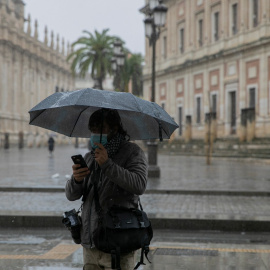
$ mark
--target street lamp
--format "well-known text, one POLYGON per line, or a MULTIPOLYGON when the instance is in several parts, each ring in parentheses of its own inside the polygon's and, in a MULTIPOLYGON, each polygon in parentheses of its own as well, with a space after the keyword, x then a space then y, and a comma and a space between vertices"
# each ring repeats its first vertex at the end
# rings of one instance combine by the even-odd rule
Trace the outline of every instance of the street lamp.
MULTIPOLYGON (((145 34, 149 41, 150 46, 152 46, 152 75, 151 80, 152 78, 151 87, 151 101, 155 103, 155 69, 156 47, 156 41, 158 40, 161 27, 165 26, 166 19, 166 15, 168 8, 164 5, 163 5, 161 0, 150 0, 148 5, 141 9, 141 12, 147 16, 144 21, 145 27, 145 34)), ((147 143, 148 147, 148 159, 149 167, 148 176, 153 177, 160 177, 160 169, 157 163, 157 149, 158 145, 155 140, 151 140, 147 143)))
POLYGON ((124 65, 125 59, 125 55, 122 50, 122 45, 121 41, 117 39, 114 43, 113 46, 113 56, 111 60, 112 69, 115 73, 116 87, 119 87, 120 90, 122 90, 121 87, 121 82, 120 73, 121 69, 124 65))

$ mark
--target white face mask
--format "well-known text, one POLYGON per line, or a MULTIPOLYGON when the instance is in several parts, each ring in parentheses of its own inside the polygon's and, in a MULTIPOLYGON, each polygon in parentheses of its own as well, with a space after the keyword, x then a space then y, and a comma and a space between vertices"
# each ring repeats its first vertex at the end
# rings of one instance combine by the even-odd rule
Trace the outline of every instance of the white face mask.
POLYGON ((94 150, 99 147, 94 143, 101 143, 104 147, 107 143, 107 134, 102 134, 101 140, 100 142, 100 138, 101 134, 93 133, 92 132, 90 140, 91 142, 92 149, 94 150))

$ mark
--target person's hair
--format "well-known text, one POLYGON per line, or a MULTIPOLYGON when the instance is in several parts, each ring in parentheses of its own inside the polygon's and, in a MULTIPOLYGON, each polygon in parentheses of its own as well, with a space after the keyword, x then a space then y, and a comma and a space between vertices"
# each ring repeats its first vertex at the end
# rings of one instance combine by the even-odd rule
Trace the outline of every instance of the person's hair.
POLYGON ((129 134, 128 136, 126 129, 125 131, 122 124, 121 118, 117 110, 111 109, 107 109, 103 108, 96 111, 91 115, 89 120, 88 127, 90 131, 96 128, 101 129, 103 121, 105 121, 109 127, 109 128, 113 130, 116 126, 118 129, 118 133, 126 137, 128 137, 128 141, 130 138, 129 134))

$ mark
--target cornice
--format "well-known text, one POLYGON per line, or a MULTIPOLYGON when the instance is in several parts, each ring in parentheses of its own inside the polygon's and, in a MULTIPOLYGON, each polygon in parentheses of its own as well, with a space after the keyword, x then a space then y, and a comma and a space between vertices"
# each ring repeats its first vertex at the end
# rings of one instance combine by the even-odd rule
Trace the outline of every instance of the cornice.
MULTIPOLYGON (((219 60, 225 57, 236 55, 253 50, 258 47, 263 47, 266 45, 270 44, 270 37, 264 37, 254 42, 243 44, 243 45, 228 49, 221 50, 215 53, 203 56, 203 57, 195 59, 189 59, 185 61, 185 62, 178 65, 171 66, 165 69, 160 70, 156 70, 156 77, 166 75, 171 72, 178 72, 185 69, 194 67, 198 65, 200 65, 213 61, 219 60)), ((151 73, 148 73, 143 76, 144 79, 148 79, 148 81, 151 77, 151 73)))
MULTIPOLYGON (((23 55, 25 55, 32 59, 39 61, 45 64, 54 68, 55 69, 60 70, 65 73, 71 74, 71 72, 69 70, 68 64, 67 63, 67 67, 62 66, 54 63, 42 57, 35 54, 28 50, 23 48, 18 45, 15 44, 10 41, 4 40, 0 40, 0 45, 8 45, 10 48, 14 49, 19 52, 23 55)), ((51 56, 53 56, 59 59, 60 59, 61 62, 65 61, 65 58, 62 58, 60 54, 59 56, 57 53, 54 54, 50 52, 51 56)))

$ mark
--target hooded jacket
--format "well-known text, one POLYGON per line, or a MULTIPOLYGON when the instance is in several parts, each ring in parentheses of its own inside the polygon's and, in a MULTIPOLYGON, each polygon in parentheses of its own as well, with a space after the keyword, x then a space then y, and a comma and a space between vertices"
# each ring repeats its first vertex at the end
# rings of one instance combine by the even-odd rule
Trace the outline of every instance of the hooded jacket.
MULTIPOLYGON (((143 194, 146 188, 147 182, 147 172, 148 168, 146 158, 144 153, 138 145, 127 141, 122 141, 120 145, 119 150, 112 159, 109 158, 101 167, 101 174, 98 189, 99 200, 102 211, 106 211, 109 208, 114 205, 122 206, 130 208, 138 208, 138 203, 139 195, 143 194)), ((92 187, 83 205, 81 217, 82 218, 81 237, 81 243, 84 247, 88 248, 95 247, 92 238, 93 231, 97 228, 97 222, 98 216, 95 210, 94 189, 92 187)), ((67 181, 65 190, 67 199, 71 201, 80 199, 83 195, 85 189, 89 188, 90 182, 93 180, 92 173, 80 183, 76 182, 73 176, 67 181)), ((89 151, 84 157, 89 169, 94 160, 90 152, 89 151)))

